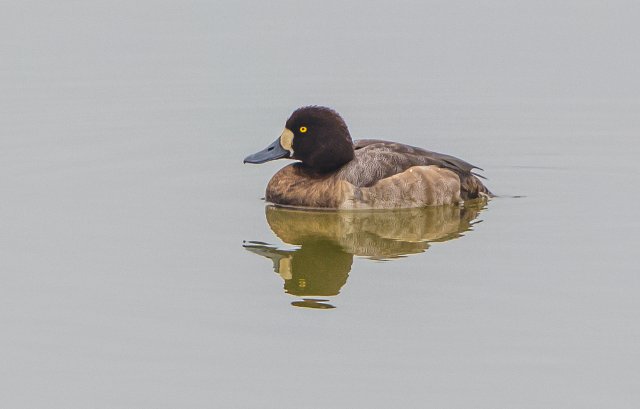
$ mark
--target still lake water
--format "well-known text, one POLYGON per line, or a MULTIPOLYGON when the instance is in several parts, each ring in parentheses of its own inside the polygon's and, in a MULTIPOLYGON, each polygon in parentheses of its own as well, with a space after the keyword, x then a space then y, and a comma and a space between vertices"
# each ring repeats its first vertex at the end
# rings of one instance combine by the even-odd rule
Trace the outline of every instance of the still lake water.
POLYGON ((634 209, 639 201, 637 159, 640 155, 639 7, 631 2, 536 2, 527 6, 500 2, 252 2, 11 2, 1 3, 0 118, 0 301, 1 408, 359 408, 634 408, 640 406, 640 286, 636 253, 640 223, 634 209), (276 139, 292 109, 305 104, 331 105, 345 117, 354 138, 385 138, 455 155, 482 167, 496 198, 484 205, 394 212, 310 213, 266 207, 261 199, 268 179, 285 161, 243 166, 242 159, 276 139))

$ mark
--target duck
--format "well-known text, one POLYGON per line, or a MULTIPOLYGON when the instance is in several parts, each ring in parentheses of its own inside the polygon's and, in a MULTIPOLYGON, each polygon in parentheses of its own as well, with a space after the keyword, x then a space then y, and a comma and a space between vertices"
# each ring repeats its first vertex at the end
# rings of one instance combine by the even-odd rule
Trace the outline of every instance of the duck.
POLYGON ((482 169, 456 157, 396 142, 376 139, 362 139, 353 141, 345 121, 334 109, 315 105, 298 108, 290 115, 280 136, 264 149, 245 158, 244 163, 259 164, 278 159, 292 159, 297 161, 280 169, 268 182, 265 197, 266 201, 279 206, 314 209, 356 210, 361 209, 389 209, 412 208, 461 204, 466 201, 489 198, 494 196, 480 179, 485 179, 474 171, 482 169))

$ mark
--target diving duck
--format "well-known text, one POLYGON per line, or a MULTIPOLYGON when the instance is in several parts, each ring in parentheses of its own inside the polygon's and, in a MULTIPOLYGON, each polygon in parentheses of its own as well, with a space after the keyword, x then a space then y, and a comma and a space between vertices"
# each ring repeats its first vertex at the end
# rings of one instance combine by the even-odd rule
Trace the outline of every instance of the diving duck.
POLYGON ((306 208, 333 209, 381 209, 404 208, 457 204, 464 201, 493 196, 473 170, 482 169, 455 157, 395 142, 371 139, 352 140, 346 123, 338 113, 330 108, 318 106, 307 106, 295 110, 290 116, 280 137, 265 149, 245 158, 243 162, 257 164, 281 158, 294 159, 300 161, 285 166, 272 177, 267 186, 265 200, 277 205, 306 208))

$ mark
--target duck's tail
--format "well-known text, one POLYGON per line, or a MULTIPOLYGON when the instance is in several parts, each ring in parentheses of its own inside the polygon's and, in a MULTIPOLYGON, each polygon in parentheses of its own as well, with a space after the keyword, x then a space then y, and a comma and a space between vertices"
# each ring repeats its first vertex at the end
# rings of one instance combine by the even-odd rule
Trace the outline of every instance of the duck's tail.
POLYGON ((472 200, 482 196, 489 197, 494 197, 493 193, 488 189, 476 175, 470 173, 461 177, 461 198, 466 201, 467 200, 472 200))

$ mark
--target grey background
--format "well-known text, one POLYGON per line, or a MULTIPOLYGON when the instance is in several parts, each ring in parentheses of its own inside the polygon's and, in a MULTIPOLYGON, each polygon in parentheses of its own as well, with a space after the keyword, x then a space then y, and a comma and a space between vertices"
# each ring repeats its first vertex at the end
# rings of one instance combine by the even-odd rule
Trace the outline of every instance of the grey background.
POLYGON ((0 406, 10 408, 291 408, 295 407, 584 408, 636 408, 640 403, 637 235, 640 80, 640 7, 633 1, 507 1, 323 2, 146 1, 0 1, 0 329, 0 406), (483 221, 461 239, 433 245, 427 252, 387 263, 356 258, 347 284, 332 302, 338 308, 323 311, 293 308, 269 262, 242 249, 243 239, 280 244, 266 225, 261 198, 268 178, 285 162, 243 167, 242 158, 274 140, 292 109, 308 104, 330 105, 343 114, 354 137, 382 137, 452 154, 482 166, 497 197, 480 216, 483 221))

